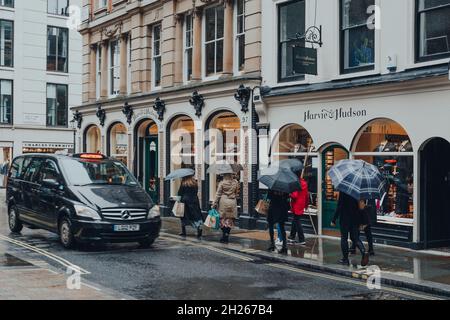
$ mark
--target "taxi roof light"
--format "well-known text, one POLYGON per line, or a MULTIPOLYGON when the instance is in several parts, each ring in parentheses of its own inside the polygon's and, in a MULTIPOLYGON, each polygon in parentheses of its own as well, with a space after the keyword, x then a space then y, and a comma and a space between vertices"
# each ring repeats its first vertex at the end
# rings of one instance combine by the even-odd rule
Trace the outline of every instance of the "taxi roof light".
POLYGON ((80 157, 78 158, 85 159, 97 160, 101 160, 105 159, 105 156, 101 154, 84 153, 77 156, 80 157))

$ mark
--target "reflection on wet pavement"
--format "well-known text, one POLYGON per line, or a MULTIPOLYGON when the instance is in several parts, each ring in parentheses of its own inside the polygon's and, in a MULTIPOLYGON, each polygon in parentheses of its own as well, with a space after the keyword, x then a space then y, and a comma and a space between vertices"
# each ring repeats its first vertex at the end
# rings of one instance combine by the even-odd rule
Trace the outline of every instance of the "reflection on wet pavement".
POLYGON ((32 264, 25 261, 10 254, 6 253, 2 255, 0 255, 0 267, 23 267, 32 266, 32 264))

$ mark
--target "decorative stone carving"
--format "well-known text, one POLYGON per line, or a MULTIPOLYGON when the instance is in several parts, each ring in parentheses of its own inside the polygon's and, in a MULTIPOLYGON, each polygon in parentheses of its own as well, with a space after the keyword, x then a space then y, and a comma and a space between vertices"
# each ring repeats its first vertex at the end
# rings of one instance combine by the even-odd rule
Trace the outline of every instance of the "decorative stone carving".
POLYGON ((101 104, 98 104, 97 109, 96 115, 99 120, 101 126, 104 127, 106 118, 106 111, 103 109, 101 104))
POLYGON ((134 112, 132 106, 127 102, 126 101, 122 109, 122 113, 126 116, 127 122, 129 125, 131 124, 134 112))
POLYGON ((192 96, 189 101, 191 105, 195 108, 196 111, 196 115, 200 118, 202 114, 202 110, 203 110, 205 104, 204 99, 204 97, 197 92, 199 91, 194 91, 192 96))
POLYGON ((165 102, 158 97, 155 101, 153 108, 157 113, 158 115, 158 119, 161 121, 165 120, 164 119, 164 114, 166 110, 166 106, 165 102))
POLYGON ((242 83, 237 90, 236 94, 235 95, 235 99, 240 103, 242 112, 247 113, 249 110, 249 103, 251 96, 251 90, 249 87, 245 87, 242 83))
POLYGON ((78 130, 79 129, 81 129, 83 118, 82 113, 77 110, 74 114, 73 112, 73 121, 76 122, 78 130))

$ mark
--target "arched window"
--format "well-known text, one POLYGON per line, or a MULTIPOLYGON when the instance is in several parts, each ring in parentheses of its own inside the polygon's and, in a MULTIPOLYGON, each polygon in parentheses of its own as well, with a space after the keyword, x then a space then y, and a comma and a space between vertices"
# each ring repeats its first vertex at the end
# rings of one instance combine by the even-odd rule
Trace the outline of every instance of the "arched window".
MULTIPOLYGON (((242 164, 241 149, 241 127, 240 120, 233 112, 221 112, 210 119, 207 137, 209 144, 208 143, 206 155, 208 165, 213 165, 217 163, 242 164)), ((210 200, 214 200, 216 195, 217 188, 220 177, 215 174, 210 174, 209 179, 209 192, 210 200)), ((240 180, 240 173, 237 173, 237 179, 240 180)))
POLYGON ((109 131, 109 146, 108 155, 121 161, 127 166, 128 154, 128 139, 127 128, 121 123, 117 123, 112 125, 109 131))
POLYGON ((395 121, 388 119, 376 119, 363 127, 358 134, 354 142, 353 153, 353 158, 363 160, 378 167, 387 180, 387 185, 386 192, 381 200, 375 203, 379 223, 383 222, 403 224, 412 224, 414 208, 413 196, 414 188, 414 155, 411 141, 407 133, 403 127, 395 121))
POLYGON ((86 130, 85 137, 85 146, 84 151, 90 153, 100 153, 102 152, 101 141, 101 134, 100 130, 97 126, 93 125, 86 130))
POLYGON ((306 163, 303 175, 304 178, 308 184, 310 195, 311 211, 317 210, 318 188, 318 154, 315 148, 313 140, 311 136, 307 130, 301 126, 296 124, 292 124, 286 126, 279 131, 272 144, 270 161, 272 166, 276 166, 279 161, 295 158, 300 160, 305 164, 306 163))
MULTIPOLYGON (((195 129, 194 122, 189 116, 180 116, 174 120, 170 126, 170 172, 183 168, 191 168, 195 170, 195 129)), ((180 179, 171 182, 171 196, 176 196, 181 183, 180 179)))

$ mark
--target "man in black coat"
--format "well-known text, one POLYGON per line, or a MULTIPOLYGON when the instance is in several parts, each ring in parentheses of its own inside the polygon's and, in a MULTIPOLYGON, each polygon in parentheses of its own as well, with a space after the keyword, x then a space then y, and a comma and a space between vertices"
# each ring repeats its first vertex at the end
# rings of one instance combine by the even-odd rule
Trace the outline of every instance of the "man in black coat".
POLYGON ((341 248, 343 257, 338 263, 345 265, 349 265, 349 247, 348 240, 349 234, 353 244, 354 242, 360 251, 362 256, 361 266, 367 266, 369 262, 369 256, 366 252, 364 245, 359 236, 360 214, 358 201, 345 193, 341 192, 339 198, 337 209, 331 225, 335 227, 338 218, 340 222, 341 240, 341 248))

